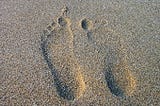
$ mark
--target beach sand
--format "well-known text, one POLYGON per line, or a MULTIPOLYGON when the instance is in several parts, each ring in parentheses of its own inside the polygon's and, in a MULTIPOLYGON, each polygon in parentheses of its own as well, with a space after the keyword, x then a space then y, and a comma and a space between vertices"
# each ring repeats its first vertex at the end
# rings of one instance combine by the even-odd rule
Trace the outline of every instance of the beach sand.
POLYGON ((136 0, 132 1, 112 0, 46 0, 1 0, 0 3, 0 65, 0 106, 7 106, 22 105, 33 106, 115 106, 119 105, 126 106, 147 106, 158 106, 160 103, 160 24, 160 0, 136 0))

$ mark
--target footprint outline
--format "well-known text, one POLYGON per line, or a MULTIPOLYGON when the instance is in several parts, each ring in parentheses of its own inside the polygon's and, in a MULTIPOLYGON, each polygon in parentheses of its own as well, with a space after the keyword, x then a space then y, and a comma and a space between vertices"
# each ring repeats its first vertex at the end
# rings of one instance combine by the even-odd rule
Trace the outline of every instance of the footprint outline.
MULTIPOLYGON (((83 95, 81 94, 84 93, 85 89, 85 84, 84 79, 83 79, 81 74, 83 73, 78 72, 77 77, 81 79, 79 80, 81 80, 83 81, 78 83, 81 83, 80 88, 76 91, 78 92, 74 92, 70 86, 66 84, 59 78, 59 74, 54 65, 53 64, 53 63, 50 56, 49 57, 48 44, 49 44, 48 40, 50 37, 51 36, 55 36, 54 33, 54 28, 53 28, 55 24, 51 24, 51 26, 50 24, 48 28, 47 26, 47 29, 43 31, 43 35, 41 37, 41 48, 44 59, 46 62, 48 66, 51 71, 52 77, 53 75, 54 85, 56 88, 58 95, 64 99, 68 100, 71 101, 69 100, 74 100, 79 98, 83 95), (80 89, 82 89, 82 91, 78 91, 80 89), (79 92, 80 94, 76 93, 79 92), (54 35, 51 35, 52 34, 54 35)), ((58 22, 59 27, 64 28, 62 27, 67 27, 67 31, 68 30, 70 34, 72 34, 71 31, 72 30, 68 27, 70 27, 70 23, 68 23, 69 19, 67 19, 67 18, 63 16, 59 16, 57 19, 57 24, 58 22)), ((54 22, 53 22, 51 23, 56 23, 54 22)), ((57 28, 56 26, 55 28, 57 28)))

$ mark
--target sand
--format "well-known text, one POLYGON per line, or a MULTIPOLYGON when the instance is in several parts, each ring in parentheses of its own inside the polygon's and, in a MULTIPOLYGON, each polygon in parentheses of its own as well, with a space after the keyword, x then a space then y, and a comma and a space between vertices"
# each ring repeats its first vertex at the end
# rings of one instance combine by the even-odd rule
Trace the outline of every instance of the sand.
POLYGON ((0 3, 0 65, 0 105, 5 106, 19 105, 48 106, 115 106, 119 105, 144 106, 148 105, 154 106, 158 106, 160 95, 160 15, 160 0, 136 0, 132 1, 126 0, 71 0, 70 1, 64 0, 25 0, 1 0, 0 3))

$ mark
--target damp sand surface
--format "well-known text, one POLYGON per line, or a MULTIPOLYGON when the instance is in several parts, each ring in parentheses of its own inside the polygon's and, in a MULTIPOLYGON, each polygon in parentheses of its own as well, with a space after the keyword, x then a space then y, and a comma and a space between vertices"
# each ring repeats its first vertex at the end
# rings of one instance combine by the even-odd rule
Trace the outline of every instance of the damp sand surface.
POLYGON ((38 2, 33 0, 27 1, 20 0, 18 1, 1 1, 0 4, 0 40, 1 44, 0 57, 0 105, 60 105, 69 106, 82 105, 86 106, 91 105, 109 106, 124 105, 151 105, 158 106, 160 97, 159 92, 160 82, 159 78, 160 74, 160 67, 159 63, 160 55, 160 39, 159 35, 160 31, 159 11, 160 3, 158 0, 149 1, 145 0, 125 1, 112 1, 108 0, 92 1, 75 0, 67 1, 63 0, 55 1, 48 1, 39 0, 38 2))

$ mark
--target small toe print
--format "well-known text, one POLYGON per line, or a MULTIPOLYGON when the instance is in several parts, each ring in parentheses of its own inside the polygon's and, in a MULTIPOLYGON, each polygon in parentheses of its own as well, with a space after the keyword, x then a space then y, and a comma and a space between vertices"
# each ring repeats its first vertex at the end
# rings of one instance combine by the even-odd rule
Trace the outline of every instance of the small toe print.
POLYGON ((60 17, 58 19, 58 24, 63 27, 67 25, 67 21, 64 19, 66 18, 60 17))
POLYGON ((47 28, 47 30, 51 31, 53 29, 52 26, 49 25, 47 28))
POLYGON ((52 28, 53 27, 57 24, 53 21, 52 23, 51 23, 52 28))

